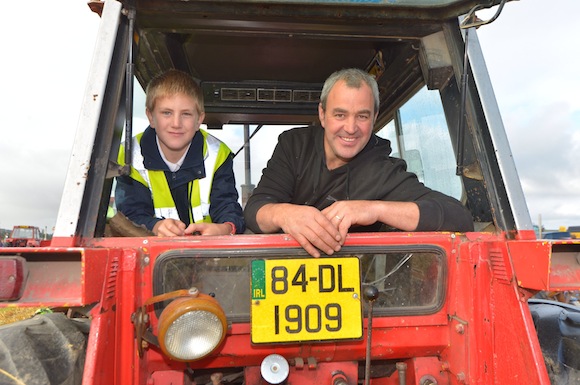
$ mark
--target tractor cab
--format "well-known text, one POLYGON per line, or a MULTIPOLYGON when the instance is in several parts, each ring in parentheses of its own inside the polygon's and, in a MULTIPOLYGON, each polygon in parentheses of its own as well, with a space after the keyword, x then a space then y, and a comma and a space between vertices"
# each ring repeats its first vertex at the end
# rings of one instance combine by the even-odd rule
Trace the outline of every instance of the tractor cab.
MULTIPOLYGON (((115 165, 119 144, 146 127, 144 116, 143 90, 153 77, 171 68, 182 70, 192 75, 202 87, 205 100, 205 128, 230 146, 235 155, 235 170, 242 206, 256 184, 281 132, 289 128, 318 123, 318 102, 323 81, 334 71, 350 67, 362 68, 375 76, 380 88, 380 109, 374 130, 380 136, 390 140, 394 156, 406 159, 409 168, 429 187, 460 199, 471 210, 476 230, 497 231, 531 230, 532 226, 494 97, 479 93, 475 80, 484 88, 491 87, 473 26, 469 39, 473 51, 464 56, 464 39, 470 26, 483 24, 474 13, 463 19, 463 27, 457 17, 480 8, 476 1, 332 2, 309 2, 307 7, 302 1, 274 2, 199 2, 165 1, 152 3, 136 1, 134 6, 123 7, 125 15, 120 19, 110 21, 117 31, 110 41, 99 40, 81 120, 83 135, 78 135, 72 159, 78 171, 68 175, 54 238, 78 235, 77 239, 103 236, 114 177, 125 171, 115 165), (494 146, 502 146, 502 151, 496 151, 494 146)), ((104 2, 90 2, 92 9, 102 14, 103 24, 109 20, 104 2)))

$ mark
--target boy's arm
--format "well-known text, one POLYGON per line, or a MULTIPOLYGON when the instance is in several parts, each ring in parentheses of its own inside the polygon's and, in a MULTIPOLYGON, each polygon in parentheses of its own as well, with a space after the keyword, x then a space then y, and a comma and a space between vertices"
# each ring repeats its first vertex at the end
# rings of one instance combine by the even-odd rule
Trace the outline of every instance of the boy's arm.
POLYGON ((128 176, 119 176, 117 180, 115 192, 115 203, 118 211, 122 212, 125 216, 133 222, 139 225, 143 225, 149 230, 153 231, 154 226, 162 219, 155 217, 155 214, 150 190, 141 183, 128 176))

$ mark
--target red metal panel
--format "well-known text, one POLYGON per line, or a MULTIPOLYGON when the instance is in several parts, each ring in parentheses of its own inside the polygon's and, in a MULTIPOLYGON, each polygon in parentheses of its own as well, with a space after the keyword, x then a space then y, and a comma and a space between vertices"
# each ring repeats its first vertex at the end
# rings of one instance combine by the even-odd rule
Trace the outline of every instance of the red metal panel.
POLYGON ((507 243, 519 286, 528 289, 554 291, 580 290, 580 241, 575 240, 565 241, 549 241, 535 240, 533 241, 508 241, 507 243))
MULTIPOLYGON (((441 384, 481 384, 506 383, 549 384, 526 302, 527 296, 518 288, 514 273, 517 269, 510 259, 515 249, 522 254, 530 250, 518 245, 508 251, 503 234, 484 234, 464 236, 443 233, 349 234, 348 244, 380 246, 413 244, 434 245, 446 251, 448 263, 447 299, 443 307, 434 314, 375 318, 373 322, 372 347, 371 354, 374 360, 404 360, 408 365, 407 384, 418 384, 421 379, 433 377, 441 384)), ((282 236, 207 237, 202 244, 194 237, 172 240, 160 238, 99 240, 102 247, 83 250, 84 260, 92 263, 100 258, 98 250, 103 250, 107 274, 102 279, 100 305, 94 312, 94 322, 89 344, 99 344, 88 349, 85 385, 112 383, 133 384, 162 384, 167 380, 179 380, 187 364, 166 360, 155 346, 146 347, 142 358, 138 357, 131 316, 144 301, 152 296, 152 267, 160 253, 178 248, 185 250, 243 247, 262 240, 273 249, 294 245, 294 241, 282 236)), ((234 324, 216 355, 188 365, 194 369, 204 369, 246 366, 246 383, 260 384, 259 366, 264 357, 272 353, 281 354, 291 362, 312 359, 318 363, 316 369, 291 363, 291 373, 294 383, 307 384, 330 383, 332 370, 359 367, 366 354, 366 330, 362 340, 337 343, 251 345, 249 324, 234 324)), ((373 385, 394 385, 398 383, 398 373, 373 381, 373 385)), ((537 254, 536 262, 547 249, 536 241, 523 242, 537 254)), ((156 334, 156 316, 150 311, 152 331, 156 334)), ((90 273, 84 268, 87 273, 84 286, 90 285, 90 273)))
POLYGON ((29 271, 29 278, 20 302, 33 306, 57 307, 60 306, 78 306, 82 305, 82 289, 81 278, 82 274, 81 259, 81 255, 79 251, 71 252, 60 252, 53 254, 38 253, 34 255, 28 254, 22 254, 26 258, 29 271))
POLYGON ((432 384, 445 385, 450 383, 448 374, 444 369, 444 364, 436 357, 415 357, 405 362, 408 364, 407 373, 408 384, 416 384, 420 385, 427 384, 432 384))
MULTIPOLYGON (((84 373, 83 378, 83 385, 112 384, 117 383, 115 380, 116 351, 121 349, 121 345, 117 345, 117 318, 116 314, 117 304, 117 295, 118 267, 120 256, 119 251, 110 254, 104 259, 106 264, 103 271, 106 275, 106 283, 101 286, 101 297, 98 303, 91 311, 91 328, 88 342, 84 373)), ((125 354, 133 355, 134 353, 125 350, 125 354)))
POLYGON ((539 290, 547 290, 549 282, 549 271, 551 247, 549 243, 540 241, 533 240, 531 241, 508 241, 507 245, 512 261, 517 279, 518 285, 525 288, 539 290))
POLYGON ((445 363, 445 370, 451 374, 452 383, 487 384, 521 383, 532 384, 549 384, 540 349, 526 302, 528 296, 522 295, 516 283, 513 266, 505 243, 502 237, 486 237, 477 241, 464 243, 456 253, 455 263, 450 263, 449 309, 450 323, 449 328, 450 346, 440 355, 445 363))
POLYGON ((491 245, 488 253, 491 263, 490 287, 481 286, 481 290, 490 293, 490 317, 489 321, 492 327, 491 340, 495 374, 493 378, 496 383, 550 384, 544 364, 543 358, 527 304, 528 295, 523 295, 518 288, 506 243, 498 241, 491 245))
POLYGON ((46 307, 61 307, 80 306, 97 302, 101 296, 108 254, 110 250, 106 249, 58 248, 24 248, 16 250, 26 261, 26 267, 28 271, 28 278, 25 283, 21 297, 18 303, 25 306, 46 307))
POLYGON ((136 353, 137 349, 135 337, 135 330, 132 321, 132 315, 136 311, 137 305, 140 301, 140 296, 136 291, 137 287, 136 282, 136 275, 140 274, 141 255, 138 251, 129 249, 124 251, 119 264, 119 273, 116 288, 116 326, 117 334, 116 339, 117 349, 115 349, 116 359, 116 384, 132 384, 143 383, 143 379, 136 381, 139 377, 140 369, 137 364, 138 357, 136 353))
POLYGON ((81 303, 88 304, 98 301, 101 297, 107 271, 107 265, 112 255, 119 254, 122 249, 83 249, 81 263, 82 263, 81 268, 82 275, 81 277, 82 293, 81 303))
POLYGON ((147 381, 147 385, 161 385, 165 384, 172 385, 181 385, 186 383, 185 373, 182 371, 175 371, 168 370, 164 371, 160 371, 152 373, 151 377, 147 381))
MULTIPOLYGON (((113 311, 106 311, 99 306, 93 309, 94 310, 91 322, 91 327, 87 347, 82 385, 115 384, 114 376, 116 341, 115 337, 116 333, 115 326, 115 315, 113 311)), ((133 382, 127 383, 132 384, 133 382)))
POLYGON ((553 291, 561 291, 570 290, 575 291, 580 290, 580 241, 570 242, 565 247, 562 243, 554 244, 552 246, 551 263, 549 277, 549 285, 548 290, 553 291))

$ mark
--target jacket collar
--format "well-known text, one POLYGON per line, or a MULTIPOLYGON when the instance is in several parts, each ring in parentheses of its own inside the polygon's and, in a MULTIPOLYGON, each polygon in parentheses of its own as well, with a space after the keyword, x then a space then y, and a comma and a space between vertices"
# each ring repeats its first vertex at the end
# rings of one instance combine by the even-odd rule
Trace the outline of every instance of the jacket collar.
MULTIPOLYGON (((160 155, 156 141, 157 136, 155 130, 149 126, 144 132, 140 142, 141 150, 143 156, 145 169, 151 170, 170 171, 160 155)), ((203 157, 203 135, 198 131, 194 136, 192 143, 185 158, 180 170, 192 169, 193 173, 199 175, 199 170, 205 176, 204 162, 203 157)))

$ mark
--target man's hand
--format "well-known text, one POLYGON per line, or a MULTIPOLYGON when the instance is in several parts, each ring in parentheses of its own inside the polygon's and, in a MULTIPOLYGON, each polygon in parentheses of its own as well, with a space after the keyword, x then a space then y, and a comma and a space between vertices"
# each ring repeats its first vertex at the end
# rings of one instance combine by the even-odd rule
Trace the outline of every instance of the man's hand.
POLYGON ((173 236, 181 236, 185 235, 186 225, 182 222, 178 220, 169 218, 170 219, 164 219, 157 222, 153 228, 153 232, 158 236, 168 237, 173 236))
POLYGON ((323 215, 335 225, 341 235, 341 239, 346 239, 346 236, 351 226, 356 225, 361 225, 361 226, 374 224, 378 220, 377 216, 378 212, 372 207, 373 201, 338 201, 321 211, 323 215))
POLYGON ((412 231, 417 227, 419 219, 419 209, 416 203, 410 202, 353 200, 351 201, 338 201, 321 211, 338 229, 341 235, 341 239, 345 239, 348 231, 350 227, 356 225, 365 226, 380 222, 401 230, 412 231))
POLYGON ((329 255, 340 250, 341 245, 344 241, 336 226, 324 215, 316 208, 308 206, 289 204, 284 203, 282 204, 268 204, 259 209, 257 215, 257 219, 263 232, 275 232, 281 229, 283 232, 293 236, 296 240, 308 253, 314 257, 320 257, 320 250, 329 255))

